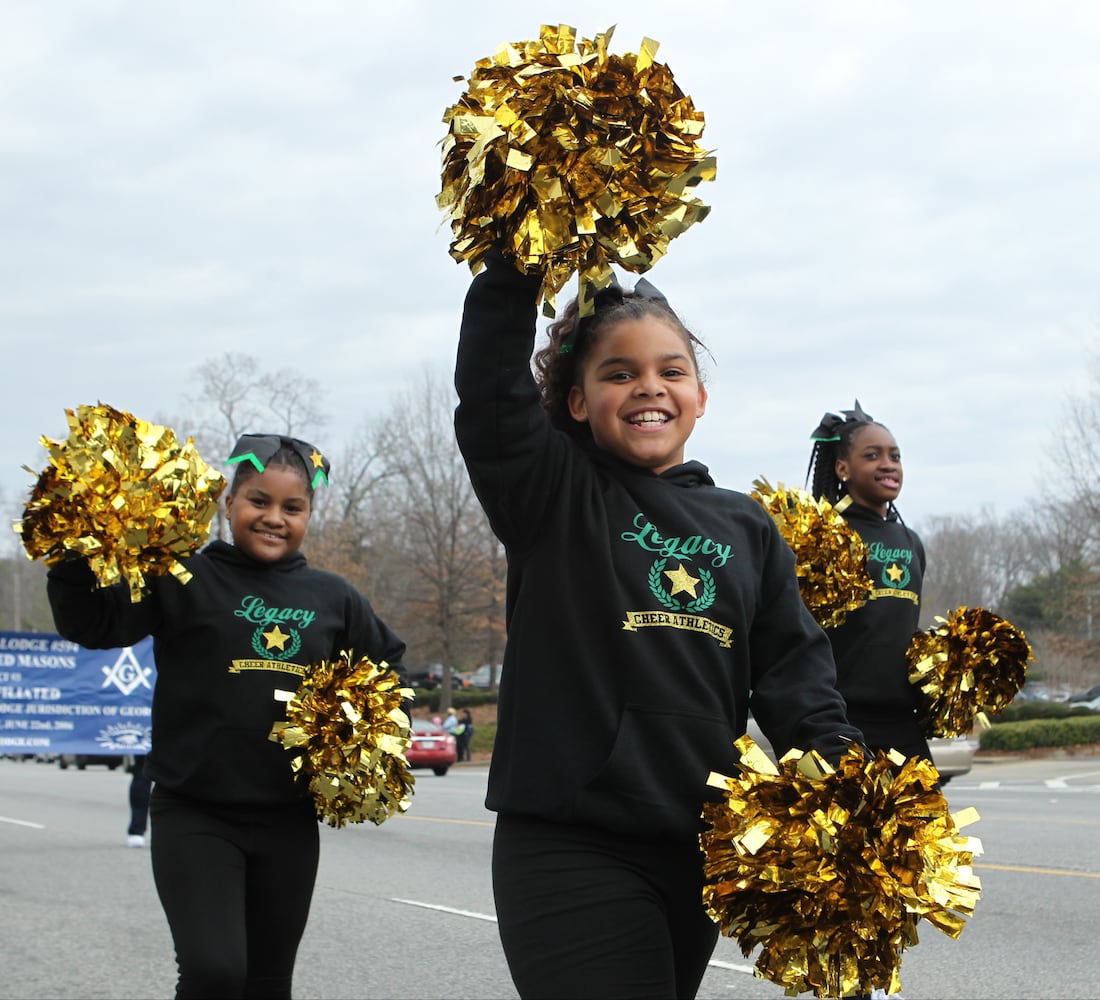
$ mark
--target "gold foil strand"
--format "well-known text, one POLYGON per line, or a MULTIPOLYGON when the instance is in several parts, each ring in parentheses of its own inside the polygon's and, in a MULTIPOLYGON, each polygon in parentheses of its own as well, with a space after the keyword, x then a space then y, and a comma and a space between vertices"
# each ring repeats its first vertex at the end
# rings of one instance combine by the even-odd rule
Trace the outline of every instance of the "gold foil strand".
POLYGON ((287 699, 287 721, 274 724, 268 738, 294 752, 289 766, 308 783, 319 818, 334 827, 367 821, 379 825, 393 815, 409 809, 415 781, 408 768, 405 753, 410 744, 410 719, 402 706, 414 697, 412 689, 401 687, 399 678, 384 661, 376 665, 366 656, 352 662, 352 653, 345 650, 337 661, 322 661, 312 666, 296 692, 287 699))
POLYGON ((208 535, 226 479, 203 461, 190 437, 181 445, 170 428, 149 423, 102 403, 65 411, 70 430, 67 440, 40 439, 50 455, 50 463, 38 476, 20 522, 15 525, 29 557, 53 564, 74 556, 86 558, 100 587, 126 581, 132 601, 138 602, 148 589, 147 576, 171 573, 185 584, 191 576, 179 560, 200 547, 208 535))
MULTIPOLYGON (((667 66, 654 60, 658 43, 644 38, 640 53, 611 54, 608 50, 612 30, 578 42, 574 27, 542 25, 538 39, 502 45, 492 57, 478 60, 467 81, 467 91, 443 115, 449 131, 442 141, 442 182, 436 205, 450 216, 453 239, 449 253, 477 274, 487 251, 497 245, 527 273, 543 273, 544 312, 554 316, 556 294, 574 273, 600 288, 610 281, 612 263, 641 274, 667 253, 670 241, 707 216, 709 209, 693 193, 695 186, 716 176, 716 159, 698 145, 705 119, 680 89, 667 66)), ((591 299, 582 289, 581 300, 591 310, 591 299)))
POLYGON ((742 755, 739 777, 711 774, 709 785, 725 788, 724 802, 705 804, 702 815, 708 829, 699 837, 704 856, 704 905, 724 934, 736 940, 746 956, 760 947, 754 971, 794 995, 812 990, 816 998, 862 995, 877 987, 899 993, 902 952, 918 943, 917 924, 923 918, 949 936, 957 937, 977 903, 981 884, 971 868, 974 855, 982 853, 979 840, 958 835, 959 828, 979 818, 972 808, 952 816, 937 785, 938 775, 931 763, 890 752, 868 759, 860 746, 851 747, 834 768, 815 753, 789 752, 778 766, 757 767, 759 747, 746 735, 735 743, 742 755))
POLYGON ((951 737, 969 734, 979 716, 985 712, 997 712, 1009 705, 1026 681, 1027 664, 1034 657, 1025 633, 1003 618, 983 608, 961 606, 950 612, 946 618, 937 616, 929 628, 914 635, 907 652, 910 680, 920 691, 922 703, 919 711, 923 732, 930 737, 951 737))
POLYGON ((774 489, 764 477, 754 481, 750 496, 759 502, 770 515, 794 553, 800 590, 804 602, 821 626, 827 629, 842 624, 848 613, 865 605, 874 585, 867 572, 867 548, 860 536, 826 499, 814 499, 807 491, 786 487, 781 483, 774 489))

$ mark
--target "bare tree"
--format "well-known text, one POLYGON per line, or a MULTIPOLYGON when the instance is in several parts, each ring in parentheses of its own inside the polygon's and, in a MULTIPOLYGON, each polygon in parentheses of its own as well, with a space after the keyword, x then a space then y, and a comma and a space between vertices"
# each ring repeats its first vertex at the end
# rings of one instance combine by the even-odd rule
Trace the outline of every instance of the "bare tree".
POLYGON ((1011 592, 1042 574, 1053 572, 1073 562, 1079 556, 1067 531, 1068 526, 1063 506, 1049 503, 1042 507, 1029 507, 997 518, 988 508, 970 516, 947 515, 932 517, 922 531, 928 562, 924 591, 925 617, 943 613, 959 606, 983 606, 998 612, 1011 592))
POLYGON ((1091 366, 1091 384, 1084 392, 1067 400, 1064 420, 1060 422, 1053 446, 1054 457, 1052 463, 1057 470, 1050 480, 1058 484, 1058 495, 1067 499, 1075 510, 1079 544, 1084 550, 1081 555, 1094 562, 1100 557, 1100 443, 1100 360, 1094 360, 1091 366))
POLYGON ((390 518, 381 489, 386 480, 397 474, 387 463, 377 431, 364 421, 351 440, 333 460, 331 485, 316 492, 308 545, 311 562, 344 576, 375 601, 382 595, 383 567, 389 564, 386 541, 391 535, 390 518))
MULTIPOLYGON (((0 630, 42 632, 53 632, 54 626, 45 588, 46 565, 42 562, 32 562, 27 558, 21 537, 9 530, 0 552, 0 630)), ((24 511, 25 499, 17 503, 9 502, 0 490, 0 507, 13 513, 9 524, 21 519, 24 511)))
POLYGON ((407 572, 404 598, 407 610, 416 614, 415 628, 426 661, 438 660, 444 667, 443 708, 450 704, 451 671, 462 660, 486 650, 486 620, 499 609, 499 596, 490 584, 500 569, 493 563, 499 549, 490 545, 487 523, 471 485, 453 433, 453 391, 443 379, 426 371, 422 380, 396 408, 396 414, 385 422, 378 438, 394 476, 385 484, 390 516, 386 520, 392 540, 398 541, 407 572))
MULTIPOLYGON (((327 424, 328 418, 315 401, 321 397, 320 384, 317 380, 302 376, 301 372, 285 368, 275 372, 260 375, 257 382, 259 398, 264 401, 258 419, 266 421, 275 432, 293 436, 303 436, 312 439, 317 431, 327 424)), ((256 430, 264 430, 262 426, 257 425, 256 430)))
MULTIPOLYGON (((219 358, 207 360, 193 370, 198 389, 188 395, 187 404, 194 408, 183 418, 157 418, 173 428, 181 438, 192 437, 199 452, 206 461, 217 468, 225 460, 237 439, 244 433, 275 433, 311 438, 328 420, 315 401, 321 397, 320 382, 290 368, 266 373, 259 358, 244 353, 228 352, 219 358)), ((212 534, 223 538, 225 533, 224 513, 220 511, 212 534)))

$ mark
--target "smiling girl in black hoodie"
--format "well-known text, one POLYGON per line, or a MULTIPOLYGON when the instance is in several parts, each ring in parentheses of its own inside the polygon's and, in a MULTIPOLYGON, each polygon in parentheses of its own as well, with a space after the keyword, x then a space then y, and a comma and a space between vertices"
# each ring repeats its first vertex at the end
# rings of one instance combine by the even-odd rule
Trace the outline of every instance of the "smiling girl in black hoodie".
POLYGON ((702 906, 701 812, 710 770, 735 774, 735 739, 745 732, 749 706, 778 751, 797 746, 836 759, 859 734, 845 719, 827 639, 801 601, 792 554, 767 513, 748 496, 716 487, 704 465, 684 460, 685 444, 707 403, 691 336, 658 292, 642 280, 631 294, 614 286, 598 294, 593 317, 578 319, 575 302, 550 329, 550 343, 536 355, 537 379, 531 369, 540 276, 526 276, 500 254, 492 254, 466 296, 456 373, 458 440, 477 494, 508 555, 507 639, 487 803, 497 814, 493 859, 493 885, 500 932, 510 971, 521 997, 692 997, 698 989, 718 932, 702 906))
POLYGON ((127 583, 99 590, 85 560, 62 561, 48 572, 48 594, 59 634, 89 648, 123 647, 152 634, 157 671, 152 714, 152 747, 144 767, 155 783, 151 801, 152 867, 157 890, 171 929, 179 970, 176 997, 290 997, 296 952, 306 923, 318 864, 318 819, 308 787, 293 779, 287 750, 268 738, 274 721, 285 721, 285 702, 275 694, 295 691, 312 663, 336 660, 344 649, 387 663, 403 676, 404 645, 376 615, 366 599, 339 576, 309 567, 300 550, 311 514, 314 484, 327 481, 329 462, 306 442, 278 435, 243 435, 229 460, 237 466, 226 504, 234 544, 216 540, 184 562, 192 577, 185 585, 172 575, 149 578, 151 594, 132 604, 127 583))
POLYGON ((828 630, 837 666, 837 684, 847 703, 849 720, 863 731, 869 747, 876 750, 896 748, 907 756, 931 759, 929 748, 917 720, 918 690, 908 679, 907 647, 917 629, 926 559, 920 537, 903 523, 894 505, 903 481, 901 454, 892 432, 863 412, 857 400, 853 410, 826 414, 811 436, 815 441, 810 464, 813 496, 828 500, 862 538, 868 549, 868 572, 875 586, 866 605, 847 615, 842 625, 828 630))

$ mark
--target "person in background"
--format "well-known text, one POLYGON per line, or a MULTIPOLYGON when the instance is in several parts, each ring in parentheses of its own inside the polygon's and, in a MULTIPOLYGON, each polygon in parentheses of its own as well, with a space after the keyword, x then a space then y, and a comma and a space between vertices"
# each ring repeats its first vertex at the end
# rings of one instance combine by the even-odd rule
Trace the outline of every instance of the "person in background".
POLYGON ((129 790, 129 800, 131 817, 127 833, 126 846, 133 848, 145 847, 152 785, 152 779, 146 775, 144 765, 146 759, 145 755, 135 755, 128 769, 131 775, 129 790))
POLYGON ((902 521, 895 504, 903 483, 901 452, 892 433, 862 410, 857 399, 853 410, 825 414, 811 435, 813 446, 807 476, 813 496, 829 501, 867 545, 867 569, 874 586, 866 605, 848 614, 842 625, 827 630, 837 667, 837 685, 846 702, 849 720, 865 734, 866 745, 875 750, 896 749, 908 756, 931 760, 930 748, 918 722, 919 692, 909 680, 906 652, 918 625, 926 556, 920 537, 902 521))
POLYGON ((457 746, 457 761, 472 761, 471 745, 475 727, 471 710, 467 707, 462 710, 455 730, 457 746))
POLYGON ((455 735, 455 731, 458 724, 458 719, 454 707, 447 709, 447 713, 442 723, 443 729, 448 733, 455 735))
POLYGON ((685 459, 685 446, 708 401, 691 335, 661 294, 643 278, 630 293, 615 284, 596 293, 593 314, 581 318, 575 299, 549 328, 549 343, 532 358, 541 274, 525 274, 497 250, 471 284, 462 317, 455 380, 460 402, 455 415, 456 436, 479 499, 507 553, 507 637, 499 694, 497 734, 485 805, 497 813, 491 867, 498 927, 509 969, 520 997, 689 998, 696 995, 719 932, 703 907, 702 804, 722 794, 706 785, 709 772, 736 773, 736 739, 745 733, 749 707, 779 754, 795 746, 836 761, 861 734, 846 719, 827 638, 801 600, 792 551, 765 510, 749 496, 716 487, 705 465, 685 459))
POLYGON ((48 594, 58 633, 89 648, 121 648, 152 634, 157 671, 152 713, 152 744, 143 770, 154 782, 150 806, 154 881, 171 930, 178 966, 177 998, 290 998, 297 949, 306 925, 317 870, 319 846, 317 813, 306 783, 295 781, 285 749, 268 738, 274 722, 285 720, 285 693, 295 691, 311 664, 338 659, 344 650, 390 665, 404 682, 404 643, 378 618, 367 599, 342 577, 310 567, 300 550, 310 521, 315 485, 328 482, 329 462, 307 442, 285 436, 246 434, 239 439, 228 462, 237 466, 225 502, 233 544, 217 539, 183 562, 191 578, 184 584, 173 574, 150 577, 150 594, 132 604, 127 583, 100 589, 84 558, 54 564, 48 572, 48 594))

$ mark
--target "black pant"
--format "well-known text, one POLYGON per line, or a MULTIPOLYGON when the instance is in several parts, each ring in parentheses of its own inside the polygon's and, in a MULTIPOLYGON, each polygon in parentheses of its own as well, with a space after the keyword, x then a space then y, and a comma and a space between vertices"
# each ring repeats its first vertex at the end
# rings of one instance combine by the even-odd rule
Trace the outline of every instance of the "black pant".
POLYGON ((317 868, 319 849, 318 821, 310 803, 281 806, 220 805, 181 798, 157 786, 152 794, 152 861, 155 885, 171 929, 179 971, 176 998, 289 998, 297 949, 306 924, 317 868))
POLYGON ((577 998, 588 997, 666 1000, 695 997, 717 939, 718 929, 702 905, 703 859, 698 843, 638 841, 603 831, 502 814, 497 817, 493 854, 493 886, 501 941, 514 983, 522 998, 577 998))

